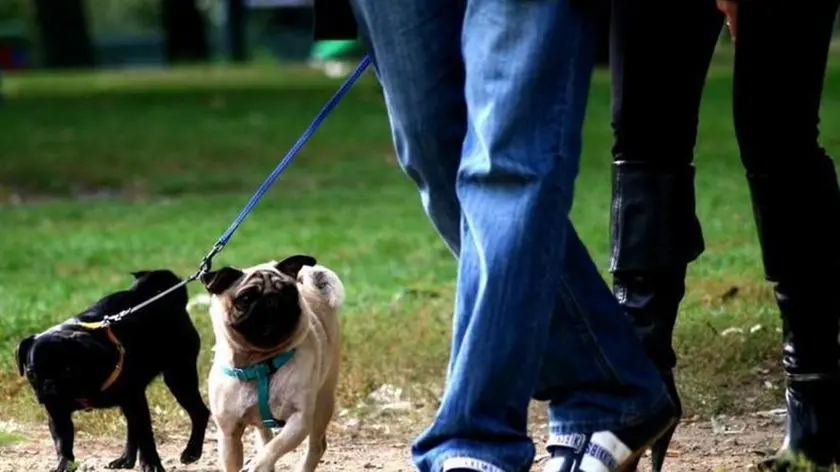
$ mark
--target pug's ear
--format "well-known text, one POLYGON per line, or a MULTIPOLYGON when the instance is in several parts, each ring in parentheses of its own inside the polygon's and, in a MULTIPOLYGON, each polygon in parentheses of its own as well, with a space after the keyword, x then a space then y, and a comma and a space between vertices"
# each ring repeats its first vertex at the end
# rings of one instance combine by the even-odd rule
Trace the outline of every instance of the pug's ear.
POLYGON ((34 343, 35 335, 30 335, 30 336, 22 340, 16 348, 15 351, 15 357, 18 370, 20 376, 24 376, 24 369, 26 365, 26 360, 33 344, 34 343))
POLYGON ((208 292, 215 295, 219 295, 232 286, 238 279, 244 275, 243 271, 227 266, 226 266, 216 271, 211 271, 206 273, 201 276, 201 281, 208 292))
POLYGON ((299 254, 290 256, 282 260, 275 265, 276 269, 283 273, 292 277, 296 279, 300 270, 303 266, 313 266, 317 264, 316 258, 308 255, 299 254))

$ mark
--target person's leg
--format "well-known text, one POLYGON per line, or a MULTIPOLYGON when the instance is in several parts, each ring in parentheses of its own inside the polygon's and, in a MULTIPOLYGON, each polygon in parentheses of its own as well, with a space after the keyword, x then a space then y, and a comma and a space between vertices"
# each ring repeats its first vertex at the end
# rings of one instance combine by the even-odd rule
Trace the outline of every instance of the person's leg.
MULTIPOLYGON (((460 226, 461 212, 455 189, 456 176, 466 130, 466 103, 464 95, 465 72, 460 47, 460 43, 466 0, 429 0, 402 2, 382 2, 375 0, 351 0, 360 31, 361 39, 371 57, 378 80, 382 86, 398 161, 402 169, 418 188, 423 206, 434 227, 454 256, 458 257, 461 244, 460 226)), ((452 356, 448 369, 452 370, 452 356)))
POLYGON ((364 42, 372 58, 377 76, 383 88, 395 147, 401 168, 418 187, 423 205, 435 228, 456 257, 460 249, 460 226, 461 212, 455 189, 455 180, 466 130, 466 104, 464 96, 464 71, 460 43, 466 0, 423 0, 396 2, 384 2, 372 0, 353 0, 353 6, 364 42))
MULTIPOLYGON (((566 238, 573 231, 568 217, 581 147, 581 132, 594 56, 594 19, 569 8, 568 1, 535 2, 475 0, 468 2, 462 40, 466 74, 468 126, 456 187, 463 214, 451 366, 441 406, 431 427, 424 431, 412 447, 415 460, 421 471, 469 470, 518 472, 529 470, 535 450, 527 432, 527 410, 531 396, 552 400, 552 428, 559 434, 582 433, 586 452, 584 462, 607 461, 607 470, 614 470, 671 422, 672 408, 656 371, 597 271, 566 273, 568 253, 589 259, 577 238, 566 238), (596 318, 585 309, 601 305, 596 318)), ((559 446, 554 466, 580 459, 561 457, 559 446)))
MULTIPOLYGON (((570 395, 567 402, 556 401, 557 418, 569 420, 556 426, 560 432, 590 432, 602 428, 627 429, 637 434, 622 439, 632 446, 653 436, 663 418, 646 419, 668 409, 666 394, 628 325, 622 331, 620 311, 601 280, 597 279, 606 293, 598 303, 607 306, 605 324, 612 333, 604 350, 595 344, 605 337, 593 335, 581 310, 559 311, 551 321, 556 349, 548 349, 544 327, 550 319, 560 280, 554 276, 563 265, 564 234, 579 151, 580 128, 591 66, 587 56, 575 56, 574 51, 591 49, 581 36, 583 25, 559 2, 537 2, 510 4, 491 12, 482 5, 473 6, 472 33, 464 36, 465 49, 472 52, 473 92, 501 86, 491 97, 472 94, 472 126, 458 183, 462 200, 470 209, 460 239, 457 233, 461 210, 454 196, 454 177, 464 135, 464 73, 448 45, 459 49, 462 6, 448 2, 404 2, 397 4, 358 0, 355 8, 384 88, 401 164, 422 191, 425 206, 437 228, 457 256, 461 239, 471 241, 467 256, 461 258, 451 361, 444 400, 434 423, 412 447, 421 471, 465 469, 520 472, 529 468, 534 452, 525 424, 527 405, 542 370, 543 384, 558 391, 560 386, 547 377, 562 380, 570 395), (507 47, 526 48, 501 58, 517 68, 482 60, 475 43, 490 39, 488 53, 507 47), (553 107, 544 107, 546 95, 538 91, 553 90, 553 107), (493 29, 509 21, 518 26, 505 33, 493 29), (548 40, 544 50, 530 50, 539 37, 548 40), (490 36, 473 37, 481 20, 490 36), (575 339, 587 349, 569 349, 568 339, 575 339), (529 40, 521 43, 506 41, 512 34, 529 40), (628 362, 627 372, 613 372, 628 362), (552 365, 540 361, 548 354, 552 365), (483 278, 492 267, 492 279, 483 278), (538 226, 545 216, 550 224, 538 226), (473 225, 480 230, 473 240, 473 225)), ((565 287, 565 300, 576 300, 565 287)), ((610 438, 612 433, 602 432, 598 438, 610 438)))
MULTIPOLYGON (((784 450, 804 456, 823 466, 840 460, 840 380, 838 334, 840 319, 840 300, 834 293, 840 283, 840 255, 836 248, 840 235, 840 194, 833 162, 819 145, 819 110, 832 26, 839 0, 814 0, 794 8, 780 0, 763 0, 759 2, 742 2, 739 8, 735 66, 734 107, 736 131, 750 189, 766 276, 773 284, 782 319, 784 340, 783 363, 787 376, 786 396, 788 415, 784 450)), ((780 458, 764 465, 777 467, 784 461, 780 458)))
MULTIPOLYGON (((690 0, 669 6, 645 0, 614 0, 612 4, 611 47, 613 154, 613 189, 611 219, 611 247, 610 270, 613 276, 613 290, 625 312, 630 316, 649 356, 660 370, 677 406, 681 407, 672 372, 677 360, 672 345, 673 328, 684 292, 687 266, 703 252, 704 244, 700 224, 695 213, 694 176, 693 161, 701 97, 709 65, 723 22, 714 0, 690 0), (672 44, 680 52, 663 60, 662 49, 654 46, 663 41, 672 44)), ((653 448, 654 471, 661 468, 672 430, 653 448)))

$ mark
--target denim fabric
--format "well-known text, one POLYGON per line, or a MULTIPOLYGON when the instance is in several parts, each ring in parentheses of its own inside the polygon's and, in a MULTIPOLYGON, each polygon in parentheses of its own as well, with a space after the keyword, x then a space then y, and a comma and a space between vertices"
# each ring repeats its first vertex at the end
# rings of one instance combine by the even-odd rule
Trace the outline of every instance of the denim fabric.
POLYGON ((581 131, 594 59, 595 21, 587 14, 569 7, 569 0, 354 0, 354 10, 384 92, 400 166, 420 190, 421 200, 433 224, 459 261, 451 354, 444 396, 433 424, 418 437, 411 450, 420 471, 437 472, 459 468, 490 472, 517 472, 529 470, 536 450, 527 433, 527 407, 532 398, 548 400, 552 434, 583 433, 629 427, 670 405, 663 384, 568 219, 581 150, 581 131))

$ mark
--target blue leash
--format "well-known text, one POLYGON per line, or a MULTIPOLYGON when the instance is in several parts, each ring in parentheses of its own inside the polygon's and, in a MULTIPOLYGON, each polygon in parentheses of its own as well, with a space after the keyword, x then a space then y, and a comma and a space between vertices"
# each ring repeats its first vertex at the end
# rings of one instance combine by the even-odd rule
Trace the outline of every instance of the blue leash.
POLYGON ((211 260, 228 242, 243 221, 256 205, 265 193, 304 145, 311 137, 327 116, 370 64, 370 57, 366 54, 354 71, 315 117, 312 122, 295 144, 261 185, 225 232, 219 239, 202 263, 207 262, 208 268, 211 260))
POLYGON ((189 277, 178 284, 137 305, 113 315, 103 317, 103 327, 116 322, 128 315, 162 298, 176 290, 199 278, 211 269, 213 258, 222 251, 242 223, 271 186, 315 132, 324 120, 340 101, 371 63, 369 55, 365 55, 352 73, 319 112, 295 144, 267 177, 227 229, 201 261, 198 270, 189 277))

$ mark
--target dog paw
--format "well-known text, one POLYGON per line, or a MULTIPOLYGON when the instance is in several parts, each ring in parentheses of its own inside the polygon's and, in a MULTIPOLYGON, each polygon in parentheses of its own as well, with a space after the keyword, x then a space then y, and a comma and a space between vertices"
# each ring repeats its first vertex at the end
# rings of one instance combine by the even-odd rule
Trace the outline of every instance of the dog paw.
POLYGON ((189 443, 180 456, 180 460, 182 464, 189 464, 193 463, 197 461, 201 458, 202 454, 202 449, 203 445, 199 444, 196 446, 189 443))
POLYGON ((106 466, 109 469, 133 469, 135 465, 136 461, 136 456, 134 457, 126 456, 128 455, 124 454, 122 456, 111 462, 106 466))
POLYGON ((272 472, 276 470, 275 466, 263 464, 256 464, 252 461, 248 461, 250 462, 246 462, 240 472, 272 472))
POLYGON ((140 471, 143 472, 166 472, 162 464, 158 463, 159 464, 141 464, 140 471))
POLYGON ((241 472, 272 472, 276 470, 275 466, 259 462, 253 458, 247 460, 240 471, 241 472))
POLYGON ((74 461, 62 458, 56 468, 54 472, 72 472, 76 471, 78 467, 78 463, 74 461))

